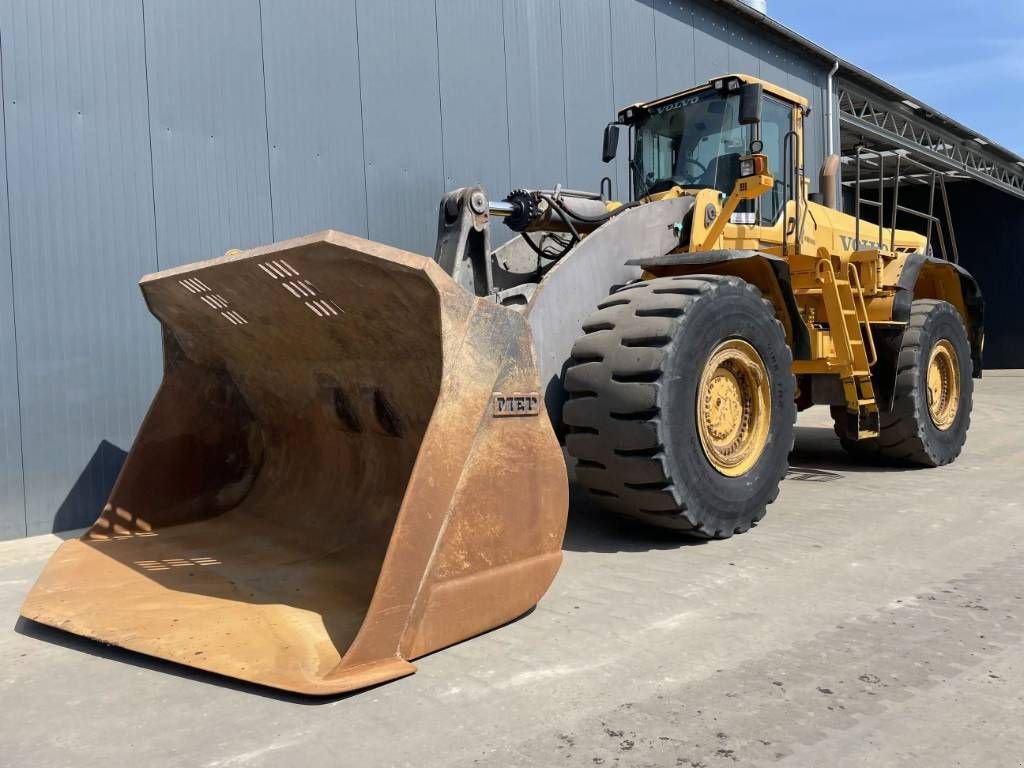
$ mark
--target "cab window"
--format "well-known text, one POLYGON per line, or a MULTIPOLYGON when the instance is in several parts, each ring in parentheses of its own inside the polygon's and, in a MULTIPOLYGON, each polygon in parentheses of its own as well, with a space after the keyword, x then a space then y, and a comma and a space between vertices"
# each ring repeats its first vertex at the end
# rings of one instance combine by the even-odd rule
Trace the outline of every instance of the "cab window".
POLYGON ((760 224, 767 226, 774 224, 783 210, 786 198, 784 183, 786 176, 786 159, 784 150, 785 136, 792 128, 792 106, 766 95, 762 107, 761 136, 764 146, 763 152, 767 156, 768 166, 775 180, 773 189, 760 198, 760 224))

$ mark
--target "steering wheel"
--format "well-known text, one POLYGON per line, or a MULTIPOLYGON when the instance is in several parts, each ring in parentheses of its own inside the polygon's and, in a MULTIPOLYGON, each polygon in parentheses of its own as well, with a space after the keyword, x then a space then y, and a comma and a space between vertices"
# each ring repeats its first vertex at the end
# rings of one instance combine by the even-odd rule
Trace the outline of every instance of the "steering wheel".
POLYGON ((702 177, 707 171, 707 166, 694 158, 682 158, 682 166, 684 167, 688 164, 692 165, 698 168, 700 172, 696 175, 686 177, 692 181, 696 181, 702 177))

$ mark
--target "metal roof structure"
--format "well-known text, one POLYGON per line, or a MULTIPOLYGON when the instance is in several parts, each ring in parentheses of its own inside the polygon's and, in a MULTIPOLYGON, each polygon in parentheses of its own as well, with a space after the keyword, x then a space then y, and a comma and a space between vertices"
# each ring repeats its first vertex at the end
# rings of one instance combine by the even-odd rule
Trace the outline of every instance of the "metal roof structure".
POLYGON ((889 147, 911 153, 919 160, 945 173, 949 179, 970 178, 1024 199, 1024 158, 872 74, 802 36, 740 0, 714 0, 824 61, 838 64, 838 117, 840 125, 882 147, 889 147))

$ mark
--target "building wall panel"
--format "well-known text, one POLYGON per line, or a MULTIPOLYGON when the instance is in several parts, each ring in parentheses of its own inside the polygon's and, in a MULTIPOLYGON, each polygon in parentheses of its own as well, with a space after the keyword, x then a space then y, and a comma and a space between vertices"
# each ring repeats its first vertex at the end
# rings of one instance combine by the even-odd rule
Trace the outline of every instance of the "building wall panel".
POLYGON ((825 154, 825 140, 822 120, 823 116, 823 108, 822 77, 809 62, 802 58, 793 56, 791 66, 790 89, 808 99, 810 110, 804 121, 805 161, 805 171, 810 181, 811 192, 818 192, 820 171, 825 154))
MULTIPOLYGON (((26 535, 26 528, 22 460, 22 442, 18 380, 18 373, 9 223, 10 217, 6 183, 0 183, 0 540, 26 535)), ((5 153, 0 152, 0 181, 7 181, 7 172, 5 153)), ((0 120, 0 147, 6 144, 3 120, 0 120)), ((3 76, 2 60, 0 60, 0 83, 3 76)))
MULTIPOLYGON (((637 102, 649 100, 657 96, 657 58, 651 54, 655 51, 655 13, 652 0, 609 0, 611 23, 611 45, 613 100, 616 110, 637 102)), ((624 199, 630 196, 626 131, 622 131, 617 158, 615 162, 614 195, 617 199, 624 199)))
POLYGON ((501 198, 510 191, 508 135, 508 104, 505 85, 506 71, 503 28, 503 8, 501 3, 483 3, 476 0, 438 0, 437 44, 440 79, 440 96, 445 190, 481 183, 491 197, 501 198), (467 29, 474 30, 473 34, 466 34, 467 29))
POLYGON ((507 80, 509 152, 511 183, 513 187, 536 187, 551 188, 567 176, 565 104, 562 76, 562 40, 559 4, 543 0, 504 0, 504 36, 507 80))
POLYGON ((654 0, 656 45, 657 87, 659 95, 665 95, 689 88, 695 81, 694 56, 693 6, 691 0, 654 0))
POLYGON ((727 17, 712 6, 696 3, 693 10, 694 58, 694 74, 695 82, 703 82, 713 77, 729 73, 730 48, 727 17))
MULTIPOLYGON (((142 5, 138 0, 113 0, 101 3, 69 3, 50 0, 6 0, 0 4, 8 187, 27 521, 28 534, 84 525, 96 517, 155 387, 160 355, 157 325, 146 312, 136 284, 140 276, 157 268, 150 166, 142 5)), ((21 470, 7 463, 4 477, 21 470)), ((7 462, 16 460, 17 452, 7 452, 7 462)))
POLYGON ((358 43, 355 0, 262 0, 262 30, 273 223, 274 239, 283 239, 329 228, 367 236, 366 186, 364 166, 358 43))
POLYGON ((729 72, 734 73, 761 76, 761 37, 753 28, 736 17, 732 17, 728 21, 730 45, 729 54, 729 72))
POLYGON ((271 201, 259 1, 255 0, 223 0, 212 4, 203 0, 145 0, 145 21, 158 252, 161 269, 220 255, 229 249, 249 247, 274 240, 271 201))
POLYGON ((604 4, 596 4, 589 0, 561 0, 561 18, 563 45, 562 63, 566 133, 567 168, 565 183, 570 188, 598 191, 602 177, 614 175, 614 170, 601 162, 602 131, 607 122, 615 117, 611 42, 610 8, 604 4))
POLYGON ((790 88, 790 72, 789 63, 786 57, 786 50, 783 42, 772 38, 761 36, 759 50, 759 76, 763 79, 777 84, 786 88, 790 88))
POLYGON ((415 252, 432 255, 436 236, 436 203, 444 189, 443 176, 442 137, 435 11, 433 0, 360 0, 358 7, 361 92, 363 96, 363 122, 370 238, 415 252))

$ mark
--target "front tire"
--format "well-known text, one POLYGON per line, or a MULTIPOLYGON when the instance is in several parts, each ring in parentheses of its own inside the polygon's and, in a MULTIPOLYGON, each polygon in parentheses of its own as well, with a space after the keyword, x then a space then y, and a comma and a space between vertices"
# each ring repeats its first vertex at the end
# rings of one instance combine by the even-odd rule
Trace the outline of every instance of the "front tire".
POLYGON ((844 448, 852 454, 883 461, 932 467, 948 464, 957 458, 966 440, 973 400, 971 351, 967 333, 958 311, 948 302, 931 299, 913 301, 910 319, 904 332, 897 360, 897 370, 891 410, 881 414, 879 437, 853 442, 841 430, 846 407, 833 407, 837 433, 844 448))
POLYGON ((772 307, 752 284, 731 276, 701 275, 659 278, 627 286, 608 297, 583 324, 584 335, 577 340, 563 381, 569 397, 563 411, 568 452, 577 460, 576 479, 602 508, 660 527, 684 531, 704 538, 724 538, 747 530, 763 517, 786 471, 796 415, 792 359, 783 328, 772 307))

